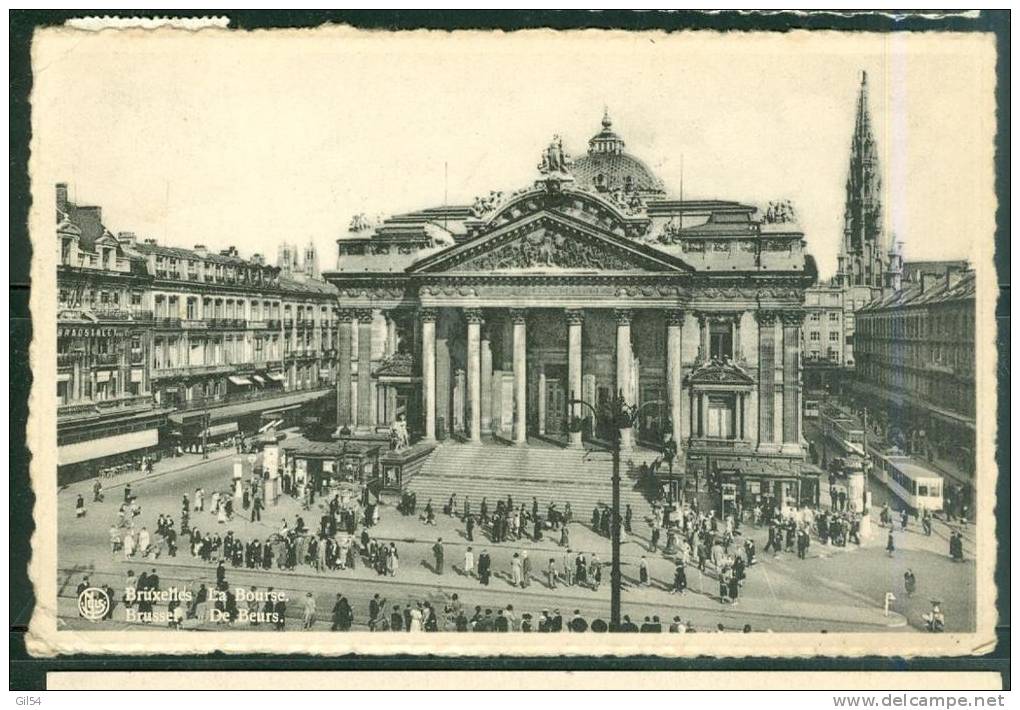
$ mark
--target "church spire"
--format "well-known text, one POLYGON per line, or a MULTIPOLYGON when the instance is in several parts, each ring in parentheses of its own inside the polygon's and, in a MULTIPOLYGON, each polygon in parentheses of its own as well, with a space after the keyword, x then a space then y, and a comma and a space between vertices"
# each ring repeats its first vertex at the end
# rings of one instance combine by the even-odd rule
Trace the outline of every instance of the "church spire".
POLYGON ((882 220, 881 181, 877 149, 869 111, 867 73, 863 71, 858 96, 845 192, 844 237, 840 252, 839 275, 846 285, 882 286, 884 279, 884 262, 885 252, 882 220))

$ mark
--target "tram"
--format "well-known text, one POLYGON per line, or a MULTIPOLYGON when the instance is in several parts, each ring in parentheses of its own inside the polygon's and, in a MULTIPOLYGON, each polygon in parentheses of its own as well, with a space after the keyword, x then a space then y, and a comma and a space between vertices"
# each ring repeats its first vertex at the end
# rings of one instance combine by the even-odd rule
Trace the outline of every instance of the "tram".
POLYGON ((909 456, 890 454, 883 455, 873 454, 871 458, 872 462, 872 474, 880 481, 904 504, 912 511, 917 511, 922 509, 934 512, 941 511, 943 507, 943 477, 927 468, 909 456))

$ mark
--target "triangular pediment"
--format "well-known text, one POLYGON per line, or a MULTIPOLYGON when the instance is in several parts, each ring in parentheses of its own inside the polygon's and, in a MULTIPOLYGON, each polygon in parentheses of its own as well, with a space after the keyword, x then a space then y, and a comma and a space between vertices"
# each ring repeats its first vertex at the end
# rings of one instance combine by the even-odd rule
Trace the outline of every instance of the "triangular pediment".
POLYGON ((564 215, 553 212, 541 212, 504 226, 431 256, 409 269, 413 273, 469 273, 488 272, 511 273, 596 273, 600 272, 669 273, 690 271, 690 267, 674 257, 628 238, 607 232, 564 215))
POLYGON ((742 368, 728 360, 713 359, 704 362, 693 370, 687 377, 688 383, 692 384, 715 385, 750 385, 754 383, 753 378, 745 372, 742 368))

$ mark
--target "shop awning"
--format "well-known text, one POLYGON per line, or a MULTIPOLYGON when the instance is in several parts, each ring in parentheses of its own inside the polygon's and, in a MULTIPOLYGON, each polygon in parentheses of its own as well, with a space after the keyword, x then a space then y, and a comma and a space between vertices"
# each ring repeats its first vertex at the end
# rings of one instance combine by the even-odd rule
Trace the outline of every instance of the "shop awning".
POLYGON ((270 372, 266 374, 271 379, 278 382, 286 382, 286 377, 281 373, 270 372))
POLYGON ((253 375, 253 379, 261 385, 265 385, 266 384, 266 380, 258 374, 254 374, 256 375, 253 375))
POLYGON ((228 380, 235 385, 242 386, 249 386, 253 383, 245 377, 232 375, 228 375, 228 380))

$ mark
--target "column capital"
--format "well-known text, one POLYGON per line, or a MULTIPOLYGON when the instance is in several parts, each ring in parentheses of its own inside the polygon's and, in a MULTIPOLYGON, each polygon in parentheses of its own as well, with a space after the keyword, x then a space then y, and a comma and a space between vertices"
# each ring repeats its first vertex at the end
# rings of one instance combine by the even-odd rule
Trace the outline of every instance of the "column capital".
POLYGON ((439 313, 437 308, 427 308, 419 308, 419 316, 423 322, 437 322, 439 313))
POLYGON ((681 310, 672 309, 667 312, 667 324, 670 326, 683 326, 686 314, 685 311, 681 310))
POLYGON ((803 322, 805 318, 805 313, 800 310, 780 311, 780 318, 784 326, 795 327, 799 327, 803 322))
POLYGON ((356 311, 356 317, 359 323, 366 321, 371 321, 373 317, 373 309, 369 308, 357 308, 356 311))
POLYGON ((633 319, 634 314, 633 310, 620 308, 621 309, 615 309, 614 313, 618 326, 630 325, 633 319))
POLYGON ((770 325, 775 323, 779 314, 777 311, 771 310, 755 310, 755 317, 758 322, 763 325, 770 325))
POLYGON ((463 310, 466 321, 470 324, 480 324, 484 323, 483 312, 481 308, 467 308, 463 310))
POLYGON ((579 325, 583 324, 584 318, 584 313, 582 309, 565 309, 565 315, 568 325, 579 325))
POLYGON ((510 315, 511 319, 514 324, 525 324, 527 316, 527 309, 516 309, 510 309, 510 315))
POLYGON ((338 311, 338 321, 344 323, 351 323, 356 317, 355 309, 351 308, 339 308, 338 311))

